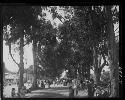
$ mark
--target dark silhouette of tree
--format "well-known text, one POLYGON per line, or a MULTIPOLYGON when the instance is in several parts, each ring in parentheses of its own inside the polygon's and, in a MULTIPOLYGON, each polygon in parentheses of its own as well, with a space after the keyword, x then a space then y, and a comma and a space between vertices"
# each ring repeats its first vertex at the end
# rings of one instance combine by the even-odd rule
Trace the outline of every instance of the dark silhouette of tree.
POLYGON ((24 65, 23 58, 24 52, 23 48, 25 44, 24 43, 24 37, 26 38, 27 34, 30 29, 31 25, 35 22, 35 17, 33 15, 33 9, 32 11, 31 6, 21 6, 15 5, 17 6, 3 6, 2 9, 3 24, 4 26, 3 25, 3 30, 6 30, 7 29, 7 25, 9 25, 11 27, 10 31, 10 35, 9 32, 5 31, 4 32, 4 39, 6 42, 6 43, 9 47, 9 51, 10 55, 13 60, 17 65, 19 67, 20 77, 19 91, 20 89, 23 85, 23 81, 24 65), (18 40, 19 40, 19 44, 20 48, 19 46, 20 56, 20 62, 19 65, 13 57, 11 53, 11 45, 16 43, 15 42, 18 40))

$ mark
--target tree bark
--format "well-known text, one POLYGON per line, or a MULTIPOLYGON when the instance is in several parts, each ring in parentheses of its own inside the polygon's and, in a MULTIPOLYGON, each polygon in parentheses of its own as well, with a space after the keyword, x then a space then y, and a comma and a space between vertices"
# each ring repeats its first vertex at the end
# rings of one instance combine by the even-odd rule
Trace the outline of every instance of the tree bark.
POLYGON ((19 68, 20 74, 19 87, 19 91, 22 87, 23 86, 24 86, 23 80, 24 68, 24 61, 23 63, 24 56, 23 58, 24 52, 23 48, 24 44, 24 36, 21 36, 20 41, 20 61, 19 68))
POLYGON ((107 31, 109 34, 109 39, 108 37, 109 43, 109 54, 108 52, 109 60, 109 64, 111 72, 110 76, 111 82, 111 93, 110 97, 118 97, 119 95, 119 69, 117 63, 118 63, 117 56, 118 53, 116 49, 118 48, 116 48, 115 37, 114 28, 112 20, 111 6, 109 6, 106 8, 108 19, 109 17, 109 23, 107 25, 107 31))
MULTIPOLYGON (((93 43, 93 64, 94 68, 95 80, 95 84, 99 84, 100 80, 101 73, 99 67, 99 63, 101 62, 98 62, 98 54, 96 48, 96 44, 97 44, 95 40, 94 42, 93 40, 94 45, 93 43)), ((89 18, 91 27, 91 31, 92 33, 96 31, 94 29, 93 26, 94 24, 91 17, 92 16, 91 13, 92 10, 90 6, 89 8, 90 14, 89 13, 89 18)), ((92 39, 94 40, 94 38, 92 39)))
MULTIPOLYGON (((91 97, 89 98, 94 97, 93 84, 90 82, 91 83, 87 84, 88 90, 88 97, 91 97)), ((89 81, 90 79, 90 72, 89 70, 88 77, 89 75, 89 81)))
POLYGON ((13 57, 11 53, 11 42, 9 45, 9 53, 12 59, 17 65, 19 68, 19 76, 20 74, 19 79, 19 85, 18 90, 20 93, 20 88, 21 90, 22 86, 24 86, 23 80, 24 68, 24 62, 23 61, 24 57, 23 59, 24 51, 23 49, 24 45, 24 37, 23 34, 20 38, 20 48, 19 46, 20 50, 20 63, 18 64, 13 57))
POLYGON ((101 58, 100 56, 98 60, 98 56, 95 48, 93 46, 93 51, 94 63, 93 62, 94 68, 95 80, 95 84, 99 84, 100 82, 101 72, 105 65, 107 65, 107 62, 104 54, 102 54, 102 55, 104 62, 101 66, 101 58))
POLYGON ((35 38, 33 41, 33 55, 34 67, 34 75, 33 88, 36 88, 37 86, 37 54, 36 56, 37 48, 37 42, 35 38))
POLYGON ((90 82, 88 85, 88 97, 93 97, 94 96, 93 87, 93 86, 90 82))
POLYGON ((5 64, 3 60, 3 85, 5 81, 5 71, 6 67, 5 69, 5 64))
POLYGON ((98 66, 98 56, 96 50, 95 46, 94 48, 93 46, 93 53, 94 63, 93 61, 94 68, 95 80, 95 84, 99 84, 100 80, 101 73, 100 72, 98 66))
POLYGON ((12 59, 17 65, 19 68, 19 65, 13 57, 11 51, 11 43, 9 43, 9 53, 12 59))

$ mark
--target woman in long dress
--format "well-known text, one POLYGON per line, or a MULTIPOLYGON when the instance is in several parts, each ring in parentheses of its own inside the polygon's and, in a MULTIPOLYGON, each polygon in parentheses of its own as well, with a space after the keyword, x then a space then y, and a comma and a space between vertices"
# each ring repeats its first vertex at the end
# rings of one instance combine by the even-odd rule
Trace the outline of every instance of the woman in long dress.
POLYGON ((78 92, 78 84, 79 84, 77 79, 73 79, 75 80, 72 80, 74 92, 74 96, 77 96, 78 92))

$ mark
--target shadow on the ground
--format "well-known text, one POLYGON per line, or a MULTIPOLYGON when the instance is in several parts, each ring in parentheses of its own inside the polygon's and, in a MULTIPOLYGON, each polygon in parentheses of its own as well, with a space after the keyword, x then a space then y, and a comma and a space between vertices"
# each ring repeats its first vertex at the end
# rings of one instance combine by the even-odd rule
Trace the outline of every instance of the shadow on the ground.
MULTIPOLYGON (((69 98, 68 95, 69 95, 69 91, 68 88, 48 88, 50 89, 46 88, 47 89, 40 89, 36 91, 32 91, 30 95, 26 97, 31 98, 69 98)), ((75 98, 84 98, 87 96, 85 95, 84 95, 83 91, 79 91, 78 95, 79 96, 75 98)))
MULTIPOLYGON (((68 88, 51 88, 47 89, 43 89, 45 90, 52 91, 68 91, 68 88)), ((42 89, 41 88, 41 90, 42 90, 42 89)))
MULTIPOLYGON (((53 87, 51 88, 44 88, 44 90, 52 90, 50 89, 59 90, 64 90, 69 88, 67 87, 54 87, 56 88, 53 87)), ((41 89, 42 91, 42 88, 38 88, 41 89)))
POLYGON ((30 98, 66 98, 69 97, 62 94, 54 93, 50 92, 52 93, 46 92, 40 92, 39 94, 35 95, 32 97, 30 98))
POLYGON ((41 88, 33 90, 30 90, 33 92, 37 90, 50 91, 65 91, 63 92, 68 91, 68 88, 66 87, 57 87, 55 88, 41 88))

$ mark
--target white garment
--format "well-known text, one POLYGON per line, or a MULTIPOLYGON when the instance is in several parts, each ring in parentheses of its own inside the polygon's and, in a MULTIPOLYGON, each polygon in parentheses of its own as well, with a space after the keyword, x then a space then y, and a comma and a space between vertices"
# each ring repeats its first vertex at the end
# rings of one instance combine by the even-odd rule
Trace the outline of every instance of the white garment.
POLYGON ((73 82, 73 87, 74 89, 77 88, 78 84, 78 80, 76 79, 75 79, 71 82, 73 82))
POLYGON ((78 87, 76 86, 75 84, 73 87, 74 89, 78 87))

